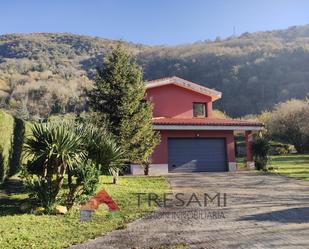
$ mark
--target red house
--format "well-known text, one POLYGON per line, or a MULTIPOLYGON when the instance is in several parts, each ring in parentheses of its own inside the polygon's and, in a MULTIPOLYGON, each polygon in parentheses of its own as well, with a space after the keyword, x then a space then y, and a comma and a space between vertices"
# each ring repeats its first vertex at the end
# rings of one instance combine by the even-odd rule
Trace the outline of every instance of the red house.
MULTIPOLYGON (((161 142, 155 149, 151 159, 151 164, 149 173, 153 175, 165 174, 175 172, 211 172, 236 171, 236 167, 234 141, 234 131, 245 131, 247 154, 247 167, 254 166, 251 156, 251 151, 252 131, 260 130, 264 126, 260 123, 237 120, 214 118, 212 114, 212 103, 220 99, 223 93, 177 77, 170 77, 147 82, 147 98, 151 100, 154 104, 153 117, 153 125, 154 129, 160 132, 161 142)), ((144 170, 138 165, 131 165, 131 170, 132 174, 142 174, 144 170)))

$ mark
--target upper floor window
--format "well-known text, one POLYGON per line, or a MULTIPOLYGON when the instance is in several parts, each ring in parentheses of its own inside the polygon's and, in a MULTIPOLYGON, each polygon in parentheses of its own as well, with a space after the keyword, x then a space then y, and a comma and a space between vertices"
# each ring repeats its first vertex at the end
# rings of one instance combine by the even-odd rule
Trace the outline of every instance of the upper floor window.
POLYGON ((193 116, 196 117, 206 117, 207 115, 206 103, 193 103, 193 116))

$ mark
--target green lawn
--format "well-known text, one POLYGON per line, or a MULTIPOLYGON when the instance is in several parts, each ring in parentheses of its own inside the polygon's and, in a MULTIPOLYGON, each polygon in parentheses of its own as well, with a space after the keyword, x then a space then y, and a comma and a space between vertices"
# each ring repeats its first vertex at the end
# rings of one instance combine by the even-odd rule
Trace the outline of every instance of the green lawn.
POLYGON ((236 159, 237 169, 241 169, 246 167, 246 158, 244 157, 236 157, 236 159))
POLYGON ((274 169, 270 171, 276 173, 299 179, 308 180, 309 180, 309 154, 305 154, 307 155, 296 155, 276 156, 272 156, 271 158, 270 167, 274 169))
POLYGON ((121 208, 120 212, 111 213, 104 208, 100 208, 94 215, 93 222, 80 222, 78 210, 63 216, 49 215, 20 214, 19 205, 26 200, 28 194, 19 192, 17 187, 8 194, 4 188, 0 189, 0 249, 11 248, 63 248, 75 244, 83 242, 112 230, 124 228, 128 222, 139 217, 146 212, 154 210, 154 207, 148 207, 144 201, 141 207, 137 207, 137 199, 135 193, 143 193, 152 192, 157 194, 161 194, 169 190, 169 185, 164 177, 120 177, 117 185, 110 184, 111 178, 102 176, 99 189, 105 188, 121 208))

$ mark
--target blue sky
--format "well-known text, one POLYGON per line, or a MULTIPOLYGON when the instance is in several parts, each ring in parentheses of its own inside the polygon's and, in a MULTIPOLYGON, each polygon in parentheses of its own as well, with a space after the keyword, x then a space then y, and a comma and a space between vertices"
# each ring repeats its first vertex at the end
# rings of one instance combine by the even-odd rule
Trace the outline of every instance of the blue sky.
POLYGON ((151 44, 176 44, 191 43, 199 40, 212 39, 219 37, 223 38, 233 34, 233 27, 235 27, 237 36, 242 33, 286 28, 290 26, 309 24, 309 0, 178 0, 2 0, 0 4, 0 34, 13 33, 44 32, 68 32, 114 39, 120 39, 137 43, 151 44))

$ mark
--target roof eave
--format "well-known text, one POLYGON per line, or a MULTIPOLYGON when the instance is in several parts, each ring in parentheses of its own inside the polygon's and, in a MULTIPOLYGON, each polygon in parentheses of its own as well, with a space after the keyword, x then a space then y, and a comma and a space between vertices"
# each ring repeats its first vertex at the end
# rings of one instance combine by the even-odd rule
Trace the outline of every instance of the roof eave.
POLYGON ((254 131, 258 131, 262 129, 263 125, 257 126, 259 125, 187 125, 167 124, 154 124, 153 127, 156 130, 224 130, 243 131, 249 130, 254 131))
POLYGON ((204 86, 183 79, 175 76, 174 77, 166 78, 160 80, 149 81, 146 85, 146 89, 149 89, 166 85, 171 84, 173 84, 186 89, 211 97, 213 101, 220 99, 222 97, 222 93, 216 90, 208 88, 204 86), (203 91, 196 89, 197 88, 203 89, 203 91))

